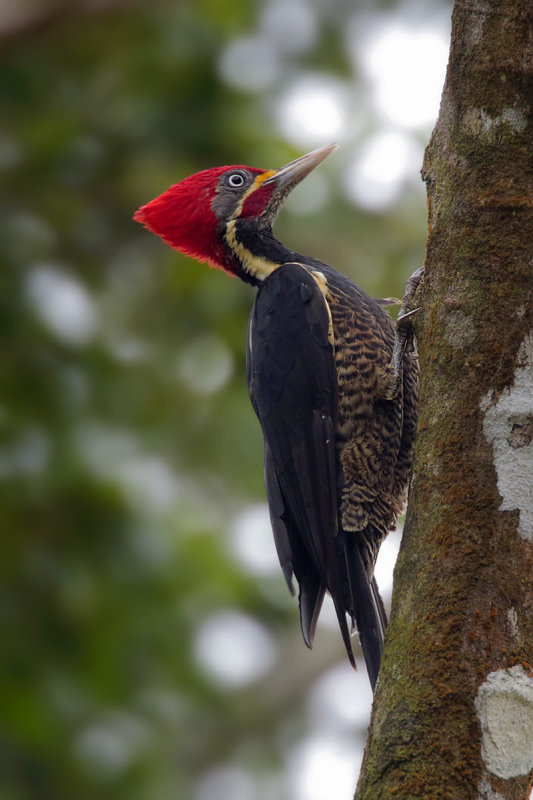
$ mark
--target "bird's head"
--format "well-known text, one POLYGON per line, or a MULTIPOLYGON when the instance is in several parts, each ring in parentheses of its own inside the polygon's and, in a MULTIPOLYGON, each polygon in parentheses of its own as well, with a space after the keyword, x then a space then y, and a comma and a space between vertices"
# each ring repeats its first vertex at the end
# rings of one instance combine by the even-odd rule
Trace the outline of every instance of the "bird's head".
POLYGON ((282 245, 274 239, 270 229, 283 203, 291 190, 325 159, 338 145, 332 144, 310 152, 278 170, 266 170, 237 165, 209 169, 195 174, 174 185, 135 213, 134 218, 178 251, 255 283, 261 280, 282 262, 281 255, 282 245))

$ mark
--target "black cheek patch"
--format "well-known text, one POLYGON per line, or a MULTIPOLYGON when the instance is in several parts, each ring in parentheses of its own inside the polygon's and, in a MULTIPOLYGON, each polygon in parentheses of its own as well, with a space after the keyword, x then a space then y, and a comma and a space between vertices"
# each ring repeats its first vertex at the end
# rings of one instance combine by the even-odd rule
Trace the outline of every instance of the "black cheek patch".
POLYGON ((225 221, 231 218, 233 213, 241 199, 242 193, 237 193, 225 186, 219 185, 218 189, 211 203, 211 207, 216 217, 220 221, 225 221))

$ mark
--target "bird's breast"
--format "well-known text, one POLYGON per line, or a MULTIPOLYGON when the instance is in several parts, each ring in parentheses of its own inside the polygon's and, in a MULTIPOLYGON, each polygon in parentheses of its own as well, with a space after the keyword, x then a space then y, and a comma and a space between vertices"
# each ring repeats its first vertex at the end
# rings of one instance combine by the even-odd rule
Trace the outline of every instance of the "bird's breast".
POLYGON ((337 287, 330 281, 328 301, 333 327, 337 391, 336 443, 340 466, 343 474, 341 513, 343 528, 348 531, 364 531, 369 525, 384 536, 393 519, 392 505, 387 500, 394 475, 394 465, 401 437, 401 403, 391 399, 395 379, 390 364, 394 339, 393 322, 379 305, 360 290, 347 291, 337 287))

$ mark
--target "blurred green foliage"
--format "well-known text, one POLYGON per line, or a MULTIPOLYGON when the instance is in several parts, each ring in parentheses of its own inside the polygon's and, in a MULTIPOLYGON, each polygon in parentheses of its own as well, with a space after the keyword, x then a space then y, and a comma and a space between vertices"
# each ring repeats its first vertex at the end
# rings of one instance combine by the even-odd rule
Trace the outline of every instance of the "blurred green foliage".
MULTIPOLYGON (((143 3, 19 4, 36 18, 16 26, 6 15, 0 35, 1 294, 0 518, 2 534, 0 609, 2 644, 0 692, 1 755, 0 796, 4 800, 81 800, 103 796, 127 800, 163 800, 193 797, 197 780, 219 764, 241 764, 263 778, 281 773, 285 751, 303 733, 302 698, 319 671, 343 656, 336 635, 321 632, 332 651, 309 654, 300 643, 296 608, 279 576, 254 576, 233 556, 227 540, 232 518, 244 505, 263 500, 261 436, 247 398, 244 375, 245 331, 253 294, 249 288, 180 257, 130 220, 135 209, 173 182, 200 168, 234 162, 274 168, 300 153, 281 139, 272 114, 273 90, 243 93, 224 85, 216 69, 221 50, 233 36, 253 30, 261 3, 185 1, 143 3), (260 684, 224 689, 201 667, 193 645, 198 626, 214 609, 238 609, 262 622, 282 653, 260 684)), ((342 198, 335 176, 343 160, 324 168, 335 195, 314 215, 281 214, 276 233, 294 248, 326 259, 375 294, 401 295, 404 280, 422 258, 425 222, 422 194, 411 194, 385 215, 359 211, 342 198)), ((337 42, 350 4, 332 3, 320 11, 320 34, 314 47, 282 64, 281 82, 295 69, 318 69, 355 81, 337 42)))

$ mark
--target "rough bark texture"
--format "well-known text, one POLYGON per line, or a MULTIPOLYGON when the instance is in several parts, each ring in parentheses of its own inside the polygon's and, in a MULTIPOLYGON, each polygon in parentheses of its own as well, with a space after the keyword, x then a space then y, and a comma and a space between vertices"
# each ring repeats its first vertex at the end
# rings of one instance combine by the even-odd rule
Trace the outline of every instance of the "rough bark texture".
POLYGON ((454 11, 450 59, 439 119, 427 151, 424 172, 429 198, 429 234, 425 277, 416 299, 422 307, 416 321, 422 379, 420 423, 407 522, 396 572, 392 611, 364 763, 356 796, 357 800, 444 798, 451 800, 526 800, 533 766, 533 124, 533 7, 530 0, 457 0, 454 11))

